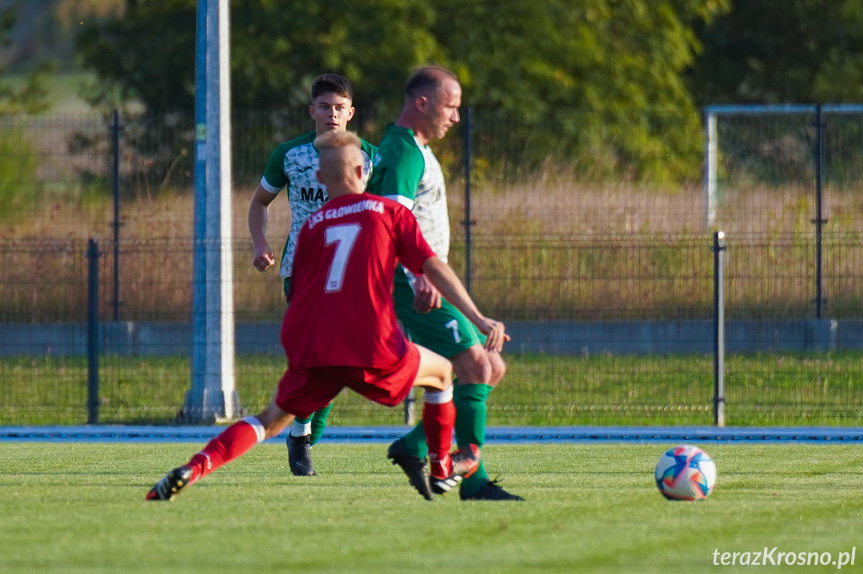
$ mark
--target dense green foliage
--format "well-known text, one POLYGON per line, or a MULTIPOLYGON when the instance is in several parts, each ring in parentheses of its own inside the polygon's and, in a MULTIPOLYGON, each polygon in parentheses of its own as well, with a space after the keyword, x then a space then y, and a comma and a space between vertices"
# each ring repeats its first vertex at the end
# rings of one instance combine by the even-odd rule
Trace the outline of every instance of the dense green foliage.
MULTIPOLYGON (((863 6, 854 0, 824 1, 645 0, 576 2, 559 0, 545 2, 469 0, 335 0, 325 3, 286 3, 275 0, 236 0, 231 3, 231 52, 232 106, 236 109, 303 109, 311 79, 323 71, 343 72, 355 85, 357 106, 374 110, 358 119, 356 128, 366 133, 370 122, 379 127, 400 104, 403 81, 414 66, 436 62, 453 68, 465 84, 464 106, 493 109, 525 128, 489 151, 486 158, 499 173, 515 149, 528 163, 559 159, 586 174, 601 176, 612 173, 640 180, 680 181, 700 178, 700 121, 695 106, 731 102, 852 102, 863 98, 863 6)), ((91 101, 116 107, 135 98, 151 111, 190 109, 193 103, 196 5, 195 0, 166 0, 162 2, 127 2, 125 14, 95 19, 83 27, 77 43, 82 62, 99 76, 91 101)))
MULTIPOLYGON (((346 74, 355 85, 359 103, 387 101, 398 105, 404 80, 412 67, 435 61, 451 67, 460 74, 466 89, 465 105, 489 105, 522 112, 527 117, 563 106, 577 109, 615 112, 651 108, 678 109, 689 102, 680 74, 692 61, 697 44, 692 25, 709 20, 727 4, 723 1, 676 0, 617 2, 606 0, 576 5, 567 0, 556 0, 540 4, 519 0, 501 2, 440 0, 430 1, 335 0, 321 5, 246 0, 231 3, 231 64, 233 105, 239 108, 263 108, 304 105, 309 81, 325 69, 346 74)), ((85 26, 78 43, 85 65, 96 70, 105 82, 122 86, 126 96, 136 97, 152 110, 188 109, 193 103, 195 0, 171 0, 157 3, 131 2, 125 15, 85 26)))
POLYGON ((863 4, 856 0, 798 0, 777 2, 773 0, 735 0, 731 11, 702 26, 699 35, 704 48, 693 69, 691 88, 698 104, 749 102, 760 103, 834 103, 860 102, 863 97, 863 4))
MULTIPOLYGON (((435 42, 425 30, 434 16, 426 3, 412 1, 342 0, 319 4, 290 4, 274 1, 242 0, 231 3, 231 54, 232 106, 238 109, 263 109, 306 105, 308 85, 314 77, 326 70, 342 73, 352 78, 358 101, 370 101, 399 93, 408 69, 415 64, 441 58, 435 42)), ((78 38, 78 48, 86 66, 96 71, 105 88, 119 88, 120 99, 136 98, 150 110, 191 109, 194 97, 196 1, 192 0, 170 0, 158 3, 140 2, 130 3, 125 14, 86 26, 78 38)))
MULTIPOLYGON (((336 0, 322 4, 245 1, 231 2, 231 46, 232 106, 236 109, 265 109, 304 106, 311 78, 326 70, 345 74, 354 83, 356 104, 376 108, 382 115, 377 121, 392 121, 391 112, 401 104, 403 82, 415 66, 436 62, 456 70, 465 86, 464 106, 498 109, 533 128, 530 144, 543 155, 555 154, 562 159, 602 156, 598 169, 621 169, 642 180, 696 177, 700 158, 689 151, 700 136, 698 122, 683 77, 699 46, 693 25, 708 21, 727 6, 727 0, 639 0, 622 3, 608 0, 579 4, 564 0, 537 3, 520 0, 504 1, 336 0), (541 124, 550 121, 562 126, 565 133, 542 139, 541 124), (588 129, 571 114, 589 114, 602 129, 588 129), (662 121, 661 113, 673 111, 685 122, 662 121), (558 149, 561 138, 574 142, 566 149, 558 149)), ((85 27, 78 40, 84 64, 96 71, 102 83, 94 102, 118 103, 110 98, 141 100, 149 111, 190 109, 194 95, 195 0, 173 0, 157 3, 131 2, 125 15, 85 27)))
MULTIPOLYGON (((15 157, 16 161, 0 161, 0 211, 6 220, 11 221, 24 209, 35 203, 34 183, 37 160, 29 151, 30 143, 24 131, 14 125, 0 124, 0 157, 15 157)), ((46 109, 46 90, 44 84, 44 72, 49 68, 45 65, 27 77, 21 85, 15 86, 3 79, 4 66, 0 63, 0 119, 18 114, 35 113, 46 109)), ((16 22, 16 13, 13 7, 0 7, 0 48, 9 44, 9 32, 16 22)))
MULTIPOLYGON (((47 108, 46 99, 46 91, 44 83, 44 74, 52 67, 48 65, 42 66, 28 76, 23 85, 19 86, 14 86, 3 80, 4 67, 0 61, 0 116, 24 113, 32 113, 42 111, 47 108)), ((6 7, 0 6, 0 48, 5 47, 10 44, 9 33, 16 22, 16 3, 6 7)), ((0 132, 0 138, 4 138, 4 134, 0 132)))
MULTIPOLYGON (((522 0, 433 0, 336 0, 323 4, 286 3, 276 0, 235 0, 231 2, 233 101, 240 108, 270 108, 305 104, 307 82, 324 69, 345 73, 356 83, 359 103, 397 104, 404 77, 412 66, 433 60, 453 67, 465 81, 468 106, 492 105, 530 117, 560 107, 614 114, 617 108, 664 108, 728 102, 859 102, 863 93, 863 6, 855 0, 791 0, 787 2, 726 0, 649 0, 579 2, 552 0, 538 4, 522 0)), ((193 92, 195 0, 164 0, 160 2, 109 0, 50 1, 37 8, 13 0, 0 3, 0 39, 10 27, 16 10, 30 21, 31 34, 50 37, 25 39, 42 61, 54 51, 54 59, 69 66, 69 36, 78 28, 79 63, 99 74, 101 95, 116 101, 137 97, 151 110, 190 108, 193 92), (38 14, 53 10, 53 17, 38 14)))

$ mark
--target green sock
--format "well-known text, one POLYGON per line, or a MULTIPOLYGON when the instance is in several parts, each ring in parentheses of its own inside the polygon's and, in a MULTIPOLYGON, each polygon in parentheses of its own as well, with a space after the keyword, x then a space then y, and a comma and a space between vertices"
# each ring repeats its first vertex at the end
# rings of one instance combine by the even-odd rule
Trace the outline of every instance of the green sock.
MULTIPOLYGON (((463 384, 454 386, 454 402, 456 409, 455 434, 457 443, 459 447, 472 443, 484 447, 487 412, 486 402, 493 386, 485 384, 463 384)), ((464 494, 469 496, 475 493, 489 480, 481 459, 479 468, 472 476, 462 481, 460 489, 464 494)))
POLYGON ((333 403, 333 402, 312 414, 311 421, 312 427, 310 440, 312 445, 315 445, 321 437, 326 427, 326 422, 331 409, 332 409, 333 403))
POLYGON ((422 425, 422 420, 418 424, 402 437, 408 452, 425 459, 428 453, 428 449, 425 432, 422 425))

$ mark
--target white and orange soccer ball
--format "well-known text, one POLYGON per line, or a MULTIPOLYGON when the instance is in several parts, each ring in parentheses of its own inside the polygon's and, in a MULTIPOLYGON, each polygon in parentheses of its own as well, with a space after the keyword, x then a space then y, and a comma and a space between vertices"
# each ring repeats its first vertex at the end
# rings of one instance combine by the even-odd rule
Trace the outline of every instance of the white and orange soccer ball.
POLYGON ((667 450, 660 458, 655 467, 655 480, 660 493, 668 500, 701 500, 707 497, 713 490, 715 486, 717 473, 715 464, 708 454, 699 448, 691 445, 680 445, 667 450))

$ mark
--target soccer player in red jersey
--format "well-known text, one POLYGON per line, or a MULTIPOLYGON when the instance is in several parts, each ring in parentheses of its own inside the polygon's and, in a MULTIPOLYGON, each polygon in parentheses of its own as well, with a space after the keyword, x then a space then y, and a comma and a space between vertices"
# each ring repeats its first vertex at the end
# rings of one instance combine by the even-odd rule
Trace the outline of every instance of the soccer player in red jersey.
POLYGON ((436 257, 424 239, 411 212, 395 201, 363 194, 363 165, 359 139, 349 132, 339 131, 320 135, 314 142, 320 153, 318 179, 328 187, 329 201, 309 218, 301 230, 294 259, 294 272, 289 292, 290 304, 283 321, 281 339, 290 365, 278 384, 273 401, 260 413, 232 424, 187 463, 170 471, 147 493, 147 500, 171 500, 193 482, 245 453, 259 442, 278 435, 296 417, 305 417, 329 403, 345 386, 378 403, 395 407, 407 396, 412 386, 424 386, 423 424, 428 439, 431 493, 445 494, 478 469, 480 453, 478 445, 468 445, 450 455, 455 413, 452 398, 452 364, 444 357, 407 341, 397 325, 391 289, 397 260, 413 273, 422 274, 487 337, 486 348, 498 352, 508 338, 503 324, 482 316, 451 268, 436 257))

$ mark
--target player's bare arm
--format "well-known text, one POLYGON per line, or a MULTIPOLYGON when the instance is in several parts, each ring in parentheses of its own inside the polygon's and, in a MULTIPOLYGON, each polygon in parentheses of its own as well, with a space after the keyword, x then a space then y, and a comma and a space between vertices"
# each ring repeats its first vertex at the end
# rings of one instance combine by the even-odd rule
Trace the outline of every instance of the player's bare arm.
POLYGON ((423 271, 426 277, 440 292, 445 298, 468 318, 487 338, 485 347, 488 351, 501 352, 504 343, 512 339, 505 333, 505 327, 503 323, 486 317, 480 312, 453 270, 446 264, 436 257, 430 257, 423 265, 423 271))
POLYGON ((264 272, 275 263, 275 255, 266 238, 266 228, 268 216, 268 208, 277 195, 266 190, 260 183, 249 205, 248 224, 254 248, 253 266, 259 271, 264 272))

